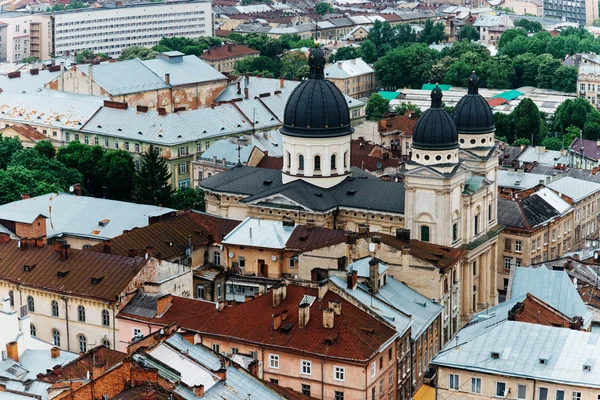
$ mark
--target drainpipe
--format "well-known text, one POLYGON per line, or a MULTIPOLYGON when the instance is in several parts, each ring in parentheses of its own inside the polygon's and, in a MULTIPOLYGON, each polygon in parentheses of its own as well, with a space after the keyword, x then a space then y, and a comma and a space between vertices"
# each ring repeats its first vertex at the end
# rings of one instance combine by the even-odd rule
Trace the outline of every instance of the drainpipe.
POLYGON ((61 296, 61 299, 64 301, 65 305, 65 320, 66 324, 67 344, 67 350, 70 351, 70 336, 69 331, 68 312, 68 298, 65 296, 61 296))

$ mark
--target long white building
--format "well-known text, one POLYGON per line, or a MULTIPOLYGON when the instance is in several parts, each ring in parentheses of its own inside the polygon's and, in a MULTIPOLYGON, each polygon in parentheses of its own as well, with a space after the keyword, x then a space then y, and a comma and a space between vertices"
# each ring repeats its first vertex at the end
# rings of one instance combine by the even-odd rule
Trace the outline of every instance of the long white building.
POLYGON ((30 55, 42 59, 48 59, 52 56, 71 55, 86 49, 106 54, 114 58, 118 57, 125 48, 132 46, 152 47, 158 43, 162 37, 183 36, 193 38, 204 36, 212 36, 212 15, 211 2, 203 0, 175 1, 139 3, 134 4, 106 3, 101 7, 40 14, 0 13, 0 36, 6 36, 0 47, 0 57, 9 62, 16 62, 30 55))

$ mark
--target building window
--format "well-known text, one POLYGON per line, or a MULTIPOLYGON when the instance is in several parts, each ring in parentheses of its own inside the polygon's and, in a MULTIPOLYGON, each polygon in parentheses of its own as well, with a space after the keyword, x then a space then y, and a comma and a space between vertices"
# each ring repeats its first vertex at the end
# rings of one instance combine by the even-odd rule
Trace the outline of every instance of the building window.
POLYGON ((348 165, 348 154, 347 150, 344 154, 344 167, 345 169, 348 165))
POLYGON ((311 394, 310 385, 304 384, 302 384, 302 394, 308 396, 312 395, 311 394))
MULTIPOLYGON (((556 400, 565 400, 565 394, 564 390, 556 390, 556 400)), ((540 388, 540 398, 541 400, 542 391, 541 393, 542 388, 540 388)), ((547 389, 545 389, 546 391, 546 397, 547 395, 547 389)))
POLYGON ((270 381, 272 384, 278 385, 279 383, 278 379, 271 378, 270 381))
POLYGON ((219 251, 215 251, 214 254, 214 264, 218 266, 220 265, 220 253, 219 251))
POLYGON ((36 337, 37 336, 36 333, 36 329, 35 325, 31 324, 30 325, 30 334, 32 337, 36 337))
POLYGON ((303 360, 301 360, 301 374, 307 375, 311 375, 312 364, 311 361, 303 360))
POLYGON ((287 168, 291 168, 291 153, 287 152, 286 155, 287 164, 287 168))
POLYGON ((11 291, 9 291, 10 305, 10 306, 14 306, 14 293, 11 289, 11 291))
POLYGON ((137 153, 141 152, 140 151, 140 145, 136 143, 134 146, 134 151, 137 153))
POLYGON ((87 350, 87 340, 85 336, 80 334, 78 337, 79 351, 81 353, 85 353, 87 350))
POLYGON ((30 294, 27 298, 27 308, 28 312, 35 312, 35 306, 34 299, 30 294))
POLYGON ((515 243, 515 252, 521 252, 522 246, 522 241, 518 240, 516 240, 515 243))
POLYGON ((222 286, 223 285, 219 284, 217 286, 217 297, 219 300, 222 296, 222 286))
POLYGON ((472 264, 472 273, 475 277, 477 274, 477 265, 476 261, 473 261, 472 264))
POLYGON ((115 140, 114 144, 114 148, 117 149, 119 149, 119 144, 118 140, 115 140))
POLYGON ((455 374, 449 374, 449 389, 456 390, 460 389, 459 388, 459 375, 455 374))
POLYGON ((504 257, 504 269, 506 270, 510 270, 511 268, 512 261, 510 257, 504 257))
POLYGON ((139 337, 143 336, 142 333, 141 329, 139 328, 133 328, 133 337, 139 337))
POLYGON ((488 207, 488 220, 491 221, 493 220, 493 215, 492 211, 493 211, 491 203, 488 207))
POLYGON ((129 142, 125 142, 125 150, 128 151, 130 150, 130 147, 129 142))
POLYGON ((481 378, 471 378, 471 393, 481 394, 481 378))
POLYGON ((522 260, 519 258, 515 258, 515 266, 516 268, 521 267, 522 260))
POLYGON ((110 341, 107 339, 103 339, 102 342, 101 342, 103 346, 110 349, 111 345, 110 347, 110 341))
POLYGON ((78 305, 78 321, 83 322, 85 322, 86 319, 85 310, 84 306, 80 305, 79 307, 78 305))
POLYGON ((179 167, 179 171, 182 175, 183 174, 187 173, 187 164, 185 163, 180 163, 179 167))
POLYGON ((344 394, 343 392, 335 391, 334 400, 344 400, 344 394))
POLYGON ((105 138, 104 142, 104 146, 107 147, 109 147, 109 139, 107 138, 105 138))
POLYGON ((60 347, 60 334, 58 330, 54 329, 52 331, 52 342, 53 346, 58 347, 60 347))
POLYGON ((89 145, 89 136, 84 136, 84 143, 87 145, 89 145))
POLYGON ((105 326, 110 326, 110 314, 108 310, 102 310, 102 325, 105 326))
POLYGON ((453 225, 452 238, 453 236, 453 242, 458 240, 458 223, 455 222, 453 225))
POLYGON ((572 400, 581 400, 582 395, 581 392, 572 392, 572 400))
POLYGON ((220 346, 219 344, 215 344, 213 343, 212 345, 212 349, 215 353, 220 354, 220 346))
POLYGON ((237 354, 239 354, 239 349, 234 347, 231 348, 231 353, 232 355, 237 354))
POLYGON ((51 305, 51 315, 54 317, 59 317, 59 306, 57 301, 56 300, 52 300, 51 305))
POLYGON ((371 391, 371 398, 372 400, 376 400, 376 390, 374 386, 371 391))
POLYGON ((421 241, 425 242, 429 242, 430 240, 430 228, 427 226, 421 226, 421 241))
POLYGON ((345 381, 345 371, 344 367, 342 367, 334 366, 334 380, 339 381, 345 381))
POLYGON ((504 247, 506 251, 511 251, 512 249, 512 244, 511 239, 505 239, 505 245, 504 247))
POLYGON ((279 369, 279 355, 271 354, 269 354, 269 368, 274 369, 279 369))
POLYGON ((334 154, 335 155, 331 155, 330 166, 332 170, 335 170, 336 168, 336 155, 334 154))
POLYGON ((496 397, 506 397, 506 383, 504 382, 496 382, 496 397))
POLYGON ((99 145, 99 139, 98 137, 94 137, 94 145, 99 145))
POLYGON ((478 213, 474 218, 474 234, 476 237, 479 233, 479 221, 480 217, 478 213))
POLYGON ((303 170, 304 168, 304 156, 300 154, 298 157, 298 168, 299 170, 303 170))
POLYGON ((527 385, 517 384, 517 400, 525 400, 527 396, 527 385))
POLYGON ((384 392, 384 380, 382 380, 384 379, 380 380, 379 386, 380 390, 380 394, 381 396, 384 392))
POLYGON ((180 147, 179 150, 179 154, 180 158, 181 156, 185 156, 187 153, 187 147, 180 147))

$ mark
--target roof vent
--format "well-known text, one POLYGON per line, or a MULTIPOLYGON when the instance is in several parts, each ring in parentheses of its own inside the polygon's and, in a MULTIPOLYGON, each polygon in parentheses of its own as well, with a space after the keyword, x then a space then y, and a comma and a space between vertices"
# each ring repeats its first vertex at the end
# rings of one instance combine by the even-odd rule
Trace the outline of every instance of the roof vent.
POLYGON ((290 322, 284 325, 284 326, 280 328, 280 332, 286 334, 288 334, 291 330, 293 328, 293 324, 294 323, 290 322))
POLYGON ((351 189, 347 191, 347 194, 351 196, 355 195, 356 194, 356 190, 355 189, 351 189))
POLYGON ((263 183, 265 185, 271 185, 273 182, 273 180, 264 180, 263 183))
POLYGON ((57 273, 57 277, 60 278, 66 277, 68 275, 69 271, 58 271, 57 273))
POLYGON ((583 366, 583 371, 587 372, 591 372, 593 366, 595 362, 595 360, 591 358, 588 358, 585 362, 583 366))
POLYGON ((37 264, 27 265, 28 264, 24 265, 23 270, 24 268, 24 271, 28 272, 32 271, 37 264))
POLYGON ((102 128, 102 126, 101 125, 97 125, 97 128, 102 128))
POLYGON ((105 219, 103 220, 102 220, 98 222, 99 226, 102 226, 103 227, 107 225, 110 221, 109 219, 105 219))
POLYGON ((318 197, 323 197, 323 193, 321 192, 315 192, 314 195, 318 197))
POLYGON ((122 129, 120 128, 116 129, 119 131, 122 131, 122 129))
POLYGON ((494 359, 499 359, 500 357, 500 352, 496 351, 492 351, 491 354, 491 358, 494 359))
POLYGON ((138 131, 139 136, 140 135, 142 135, 144 134, 140 131, 138 131))
POLYGON ((93 285, 100 283, 101 281, 104 277, 102 276, 98 277, 92 277, 91 280, 91 284, 95 284, 93 285))

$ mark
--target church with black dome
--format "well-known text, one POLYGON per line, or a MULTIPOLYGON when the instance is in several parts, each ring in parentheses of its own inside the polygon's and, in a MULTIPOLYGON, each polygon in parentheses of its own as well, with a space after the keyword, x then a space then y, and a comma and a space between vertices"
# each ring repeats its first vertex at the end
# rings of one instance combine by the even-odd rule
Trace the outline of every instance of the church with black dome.
POLYGON ((474 313, 497 303, 496 261, 498 257, 497 220, 497 184, 498 152, 495 146, 493 115, 487 102, 478 92, 478 77, 474 74, 470 77, 468 93, 457 104, 451 116, 443 107, 443 91, 437 86, 431 91, 431 105, 418 120, 413 134, 410 160, 404 166, 404 182, 385 182, 350 165, 352 129, 347 101, 334 84, 324 79, 325 55, 319 47, 311 49, 309 56, 310 76, 294 89, 285 106, 283 126, 280 130, 283 140, 283 166, 281 171, 256 167, 238 166, 201 181, 200 186, 206 193, 206 209, 208 213, 239 220, 251 217, 270 219, 290 219, 302 224, 310 220, 317 226, 354 231, 363 230, 394 234, 398 228, 410 229, 410 238, 465 250, 461 272, 462 282, 469 290, 462 290, 461 308, 469 311, 461 317, 468 318, 474 313))

